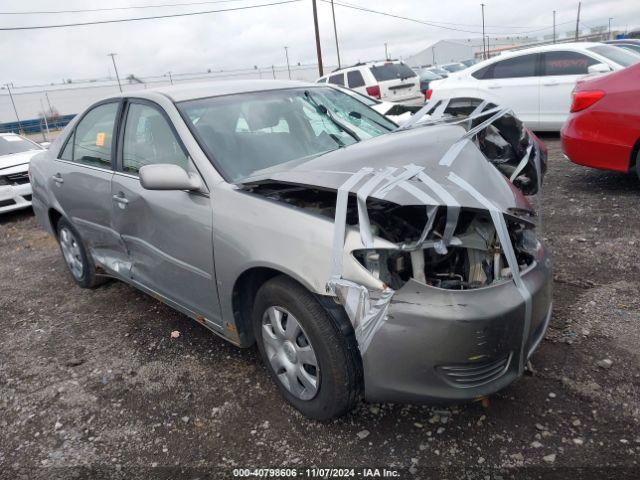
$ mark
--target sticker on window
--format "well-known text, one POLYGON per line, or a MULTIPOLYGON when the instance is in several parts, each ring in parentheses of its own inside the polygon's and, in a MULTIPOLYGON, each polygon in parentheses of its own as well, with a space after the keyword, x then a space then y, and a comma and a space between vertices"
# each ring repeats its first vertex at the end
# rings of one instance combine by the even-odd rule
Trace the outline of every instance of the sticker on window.
POLYGON ((106 135, 106 133, 104 132, 98 132, 96 136, 96 140, 95 145, 99 147, 103 147, 105 143, 106 135))

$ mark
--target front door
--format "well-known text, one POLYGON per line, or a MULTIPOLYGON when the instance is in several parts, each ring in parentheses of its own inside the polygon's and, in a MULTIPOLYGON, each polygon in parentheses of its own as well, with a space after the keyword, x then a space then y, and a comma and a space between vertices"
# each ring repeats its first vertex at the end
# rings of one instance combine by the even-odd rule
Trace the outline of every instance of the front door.
POLYGON ((213 262, 212 210, 209 196, 198 192, 178 191, 152 191, 143 189, 138 178, 138 171, 142 166, 152 164, 176 164, 190 172, 198 173, 184 147, 161 108, 150 102, 139 100, 131 100, 126 108, 118 155, 118 168, 111 182, 111 203, 113 228, 118 231, 125 245, 130 265, 130 278, 139 285, 179 305, 197 317, 203 317, 219 326, 221 322, 213 262))
POLYGON ((76 228, 94 260, 108 270, 118 270, 112 260, 122 248, 119 235, 111 227, 111 180, 113 176, 113 155, 115 148, 115 128, 119 111, 120 102, 113 101, 97 105, 86 113, 71 133, 64 148, 55 162, 54 174, 47 181, 65 216, 76 228))

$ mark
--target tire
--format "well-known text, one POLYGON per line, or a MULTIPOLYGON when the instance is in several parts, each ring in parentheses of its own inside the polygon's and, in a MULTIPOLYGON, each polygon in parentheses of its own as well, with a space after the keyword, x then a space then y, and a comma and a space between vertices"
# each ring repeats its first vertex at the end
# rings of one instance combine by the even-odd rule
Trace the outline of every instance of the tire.
POLYGON ((340 417, 352 409, 360 396, 362 381, 362 368, 352 327, 340 329, 339 321, 333 318, 310 292, 298 283, 285 276, 277 276, 266 282, 258 291, 255 299, 252 318, 255 337, 263 362, 284 398, 305 416, 316 420, 325 421, 340 417), (293 333, 296 322, 300 328, 299 334, 286 336, 290 326, 293 333), (295 371, 296 382, 291 380, 291 370, 295 371), (278 323, 280 333, 286 335, 279 337, 276 331, 278 323), (315 392, 311 380, 315 378, 315 392), (309 355, 309 346, 314 355, 309 355), (313 359, 317 361, 314 370, 313 359))
POLYGON ((640 149, 637 153, 636 157, 635 168, 638 179, 640 180, 640 149))
POLYGON ((74 281, 82 288, 95 288, 105 282, 106 278, 97 276, 94 262, 91 259, 77 230, 65 219, 61 217, 56 226, 58 242, 66 265, 74 281))

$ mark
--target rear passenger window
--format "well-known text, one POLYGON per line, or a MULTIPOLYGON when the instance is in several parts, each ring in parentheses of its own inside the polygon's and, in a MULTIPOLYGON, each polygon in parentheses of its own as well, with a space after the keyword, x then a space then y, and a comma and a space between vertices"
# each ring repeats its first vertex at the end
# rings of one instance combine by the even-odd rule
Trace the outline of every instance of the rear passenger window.
POLYGON ((500 61, 493 64, 493 70, 490 77, 485 76, 484 78, 495 78, 493 79, 507 78, 530 77, 535 75, 537 54, 525 55, 500 61))
POLYGON ((152 164, 175 164, 188 171, 189 159, 182 149, 166 119, 156 108, 146 105, 135 103, 131 103, 128 110, 124 134, 122 168, 125 173, 137 174, 142 166, 152 164))
MULTIPOLYGON (((71 161, 82 164, 104 168, 111 168, 112 143, 115 124, 119 103, 113 102, 100 105, 89 111, 78 124, 72 137, 69 143, 72 143, 71 161)), ((62 155, 68 154, 66 147, 62 155)))
POLYGON ((332 84, 343 86, 344 86, 344 73, 334 75, 330 76, 328 82, 332 84))
POLYGON ((598 61, 581 53, 566 51, 557 51, 555 52, 547 52, 543 54, 543 74, 547 76, 556 75, 574 75, 587 74, 589 66, 598 63, 598 61))
POLYGON ((347 77, 348 83, 349 88, 356 88, 364 86, 365 84, 363 77, 360 71, 356 70, 355 71, 351 71, 347 73, 347 77))

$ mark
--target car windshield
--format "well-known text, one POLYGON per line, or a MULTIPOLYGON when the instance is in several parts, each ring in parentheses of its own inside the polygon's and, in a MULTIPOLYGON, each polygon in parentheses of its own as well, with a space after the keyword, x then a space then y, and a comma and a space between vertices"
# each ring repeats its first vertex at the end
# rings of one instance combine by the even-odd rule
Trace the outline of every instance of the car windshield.
POLYGON ((42 149, 37 144, 14 134, 8 135, 0 135, 0 156, 42 149))
POLYGON ((397 126, 385 117, 349 95, 330 87, 310 87, 228 95, 180 102, 178 107, 191 124, 191 129, 200 141, 210 159, 227 179, 237 183, 262 171, 287 163, 296 164, 308 159, 394 130, 397 126))
POLYGON ((384 63, 386 64, 370 66, 370 69, 375 78, 378 82, 399 79, 403 79, 415 77, 416 73, 406 65, 402 63, 384 63))
POLYGON ((626 67, 634 64, 640 62, 640 55, 634 53, 629 50, 619 48, 608 45, 597 45, 599 46, 590 47, 589 50, 602 56, 624 67, 626 67))

